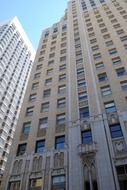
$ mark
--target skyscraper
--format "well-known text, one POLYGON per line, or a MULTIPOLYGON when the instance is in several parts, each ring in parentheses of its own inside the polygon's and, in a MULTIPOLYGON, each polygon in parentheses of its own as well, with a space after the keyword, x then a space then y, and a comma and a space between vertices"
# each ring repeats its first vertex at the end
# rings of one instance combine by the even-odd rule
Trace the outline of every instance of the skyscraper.
POLYGON ((31 75, 19 120, 12 149, 2 185, 2 190, 16 190, 20 189, 25 190, 66 190, 127 190, 127 5, 126 1, 118 0, 73 0, 68 2, 68 7, 63 18, 57 23, 43 32, 40 41, 31 75))
POLYGON ((14 17, 14 18, 10 20, 0 24, 0 175, 2 175, 6 165, 7 159, 14 134, 20 109, 23 99, 28 80, 33 63, 33 60, 35 55, 35 51, 27 37, 21 25, 16 17, 14 17))

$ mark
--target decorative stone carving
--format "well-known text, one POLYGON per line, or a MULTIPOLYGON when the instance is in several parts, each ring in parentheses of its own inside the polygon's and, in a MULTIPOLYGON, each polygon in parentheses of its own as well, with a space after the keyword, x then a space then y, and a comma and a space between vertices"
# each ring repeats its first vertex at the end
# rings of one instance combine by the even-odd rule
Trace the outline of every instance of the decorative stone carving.
POLYGON ((125 155, 125 153, 127 157, 127 147, 124 139, 117 139, 119 140, 114 140, 113 143, 114 150, 116 158, 118 156, 125 155))
POLYGON ((32 166, 32 170, 33 172, 37 172, 41 170, 42 166, 42 156, 38 156, 40 157, 34 157, 32 166))
POLYGON ((111 125, 112 124, 119 123, 119 118, 117 113, 115 112, 113 113, 108 113, 107 115, 108 119, 108 123, 111 125))
POLYGON ((22 168, 23 160, 22 159, 20 160, 16 160, 13 165, 12 174, 14 175, 18 175, 22 172, 22 168))
POLYGON ((62 152, 58 153, 55 153, 54 158, 54 168, 63 168, 64 166, 64 153, 62 152))

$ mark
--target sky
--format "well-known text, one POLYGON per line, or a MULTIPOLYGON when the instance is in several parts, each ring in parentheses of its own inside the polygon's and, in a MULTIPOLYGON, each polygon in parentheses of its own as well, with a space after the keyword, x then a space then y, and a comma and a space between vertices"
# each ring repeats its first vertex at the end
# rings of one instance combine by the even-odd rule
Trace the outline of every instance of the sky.
POLYGON ((64 14, 66 7, 67 9, 67 4, 68 0, 0 0, 0 22, 2 22, 9 19, 10 18, 14 18, 12 17, 17 16, 24 29, 26 33, 33 45, 36 50, 37 48, 42 31, 43 30, 47 28, 52 26, 52 25, 60 20, 60 19, 64 14))

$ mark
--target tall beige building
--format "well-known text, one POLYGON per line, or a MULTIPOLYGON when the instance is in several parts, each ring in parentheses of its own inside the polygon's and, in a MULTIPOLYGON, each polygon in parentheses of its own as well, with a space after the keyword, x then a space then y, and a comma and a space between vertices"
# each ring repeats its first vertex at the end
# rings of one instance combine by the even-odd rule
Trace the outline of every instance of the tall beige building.
POLYGON ((63 18, 51 27, 43 31, 29 83, 20 116, 14 140, 4 178, 1 190, 108 190, 127 190, 127 3, 123 0, 73 0, 68 2, 68 7, 63 18))
POLYGON ((19 114, 19 113, 23 99, 30 74, 32 67, 35 55, 35 51, 32 45, 22 27, 17 17, 15 17, 7 21, 0 23, 0 181, 3 174, 12 142, 19 114))

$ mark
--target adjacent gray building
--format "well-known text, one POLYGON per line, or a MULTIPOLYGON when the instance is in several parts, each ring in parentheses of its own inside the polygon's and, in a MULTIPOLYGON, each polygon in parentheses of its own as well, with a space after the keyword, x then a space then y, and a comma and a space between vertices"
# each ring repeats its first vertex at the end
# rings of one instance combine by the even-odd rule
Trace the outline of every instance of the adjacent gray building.
POLYGON ((0 23, 0 175, 2 175, 6 164, 8 155, 10 151, 10 147, 12 143, 13 138, 17 123, 17 118, 18 120, 19 113, 23 99, 26 88, 30 73, 32 67, 35 54, 35 51, 32 45, 28 39, 20 23, 16 17, 15 17, 3 23, 0 23))

